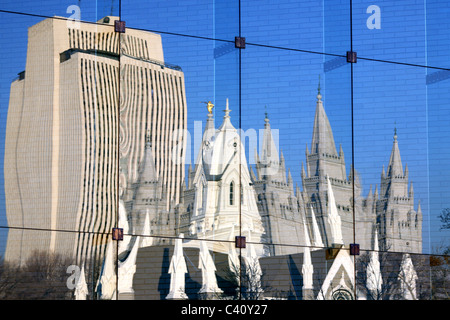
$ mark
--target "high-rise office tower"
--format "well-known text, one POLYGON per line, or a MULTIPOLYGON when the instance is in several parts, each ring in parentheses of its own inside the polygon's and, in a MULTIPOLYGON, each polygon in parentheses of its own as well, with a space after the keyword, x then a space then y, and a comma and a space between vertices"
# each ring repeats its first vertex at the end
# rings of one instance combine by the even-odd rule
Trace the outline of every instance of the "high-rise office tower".
POLYGON ((147 138, 151 146, 155 169, 167 207, 179 201, 182 182, 184 178, 184 131, 187 122, 184 77, 182 69, 164 62, 161 38, 157 34, 128 28, 123 32, 115 30, 114 23, 117 17, 106 17, 96 23, 74 22, 59 18, 46 19, 29 28, 26 68, 11 85, 5 147, 5 186, 6 206, 9 229, 5 260, 24 261, 33 250, 69 253, 82 260, 101 256, 110 233, 117 221, 119 202, 127 203, 131 200, 128 188, 137 182, 139 167, 144 158, 147 138))

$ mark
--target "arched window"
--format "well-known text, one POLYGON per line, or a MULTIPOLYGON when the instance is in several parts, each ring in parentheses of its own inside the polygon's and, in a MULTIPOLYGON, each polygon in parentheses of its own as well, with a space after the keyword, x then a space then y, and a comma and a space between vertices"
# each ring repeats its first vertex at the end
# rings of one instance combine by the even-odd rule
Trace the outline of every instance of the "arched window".
POLYGON ((230 184, 229 193, 229 203, 230 205, 234 205, 234 183, 233 180, 230 184))

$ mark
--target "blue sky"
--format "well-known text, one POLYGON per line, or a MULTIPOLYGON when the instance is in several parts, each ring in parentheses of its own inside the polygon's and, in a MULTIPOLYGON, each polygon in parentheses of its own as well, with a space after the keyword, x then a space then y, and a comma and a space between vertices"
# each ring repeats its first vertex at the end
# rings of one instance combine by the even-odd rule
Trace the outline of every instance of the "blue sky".
MULTIPOLYGON (((380 183, 381 166, 387 167, 395 127, 397 131, 403 166, 406 162, 414 185, 416 204, 420 198, 424 217, 424 252, 428 253, 443 240, 449 241, 449 232, 439 231, 438 215, 443 208, 450 207, 450 145, 450 130, 448 124, 450 109, 450 77, 441 68, 450 68, 449 3, 443 0, 353 1, 352 34, 350 30, 349 1, 257 1, 241 1, 241 22, 238 1, 178 1, 157 0, 153 1, 123 1, 120 12, 128 27, 145 29, 162 33, 165 61, 181 66, 185 74, 188 109, 188 130, 193 133, 194 122, 206 119, 205 101, 212 100, 215 104, 216 125, 220 124, 226 98, 230 99, 232 122, 243 130, 263 128, 264 112, 268 112, 272 127, 280 131, 279 142, 295 182, 300 183, 301 164, 305 159, 306 144, 310 147, 318 80, 320 74, 324 105, 332 126, 337 147, 342 144, 349 173, 352 156, 352 96, 353 92, 354 155, 355 165, 363 184, 363 195, 380 183), (371 4, 380 7, 380 29, 369 29, 366 23, 370 16, 366 11, 371 4), (342 57, 352 46, 358 55, 358 62, 352 66, 342 57), (247 47, 239 53, 232 42, 239 33, 247 40, 247 47)), ((27 28, 44 18, 0 12, 2 28, 0 32, 2 72, 0 76, 0 147, 3 151, 10 83, 19 72, 25 69, 27 37, 27 28)), ((80 5, 81 20, 95 21, 106 15, 119 15, 119 1, 48 1, 41 3, 30 1, 0 1, 0 9, 40 15, 70 17, 69 5, 80 5)), ((0 187, 0 224, 5 227, 4 193, 0 187)), ((192 150, 192 160, 198 150, 192 150)))

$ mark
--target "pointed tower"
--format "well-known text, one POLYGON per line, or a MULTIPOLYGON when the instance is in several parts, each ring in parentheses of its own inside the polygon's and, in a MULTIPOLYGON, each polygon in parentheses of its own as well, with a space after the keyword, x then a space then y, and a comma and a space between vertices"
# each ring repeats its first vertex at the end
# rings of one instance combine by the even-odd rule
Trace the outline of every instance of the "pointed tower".
POLYGON ((280 159, 271 128, 270 121, 268 117, 268 113, 266 111, 264 121, 265 121, 261 136, 262 134, 262 143, 260 143, 260 151, 259 156, 256 151, 255 157, 258 165, 258 176, 262 177, 262 179, 271 180, 269 179, 280 180, 279 176, 280 172, 280 159))
POLYGON ((379 300, 381 297, 383 280, 382 277, 380 264, 379 257, 378 232, 377 228, 374 228, 374 236, 373 243, 374 241, 373 250, 369 252, 369 262, 366 269, 366 276, 367 274, 366 283, 366 287, 369 292, 368 297, 373 300, 379 300))
MULTIPOLYGON (((254 241, 259 243, 264 232, 256 201, 256 197, 253 185, 253 181, 248 168, 243 145, 239 134, 230 121, 230 112, 229 103, 227 98, 222 125, 217 130, 213 130, 212 122, 206 126, 201 147, 199 151, 198 162, 192 182, 192 188, 185 192, 190 194, 185 199, 185 206, 192 209, 188 218, 184 219, 184 226, 179 230, 187 230, 190 236, 198 239, 227 240, 232 229, 236 236, 251 230, 254 241)), ((224 242, 214 242, 213 251, 227 253, 229 248, 224 242)), ((256 249, 260 256, 263 252, 263 246, 259 245, 256 249)))
POLYGON ((205 298, 210 297, 214 298, 218 294, 222 293, 222 291, 218 286, 215 271, 216 273, 216 268, 212 257, 207 246, 206 241, 200 241, 199 263, 198 267, 202 272, 202 286, 198 293, 204 295, 205 298))
POLYGON ((393 144, 388 166, 386 171, 382 170, 379 199, 376 202, 376 206, 377 220, 380 224, 380 242, 381 250, 395 251, 399 252, 418 253, 422 253, 422 215, 421 210, 414 211, 414 191, 412 185, 408 182, 409 170, 406 164, 404 171, 398 141, 397 131, 395 128, 393 140, 393 144))
POLYGON ((134 299, 133 278, 136 271, 136 260, 140 242, 140 236, 136 236, 134 240, 134 244, 126 258, 122 261, 118 260, 118 287, 119 299, 134 299))
MULTIPOLYGON (((183 191, 183 212, 180 224, 176 233, 192 234, 204 228, 204 226, 197 223, 195 217, 202 214, 204 195, 204 189, 206 185, 206 178, 204 172, 204 150, 211 148, 211 138, 214 137, 216 130, 214 122, 214 115, 212 112, 211 104, 207 104, 208 111, 205 128, 202 135, 194 167, 193 169, 191 165, 189 165, 188 177, 189 176, 187 188, 183 191)), ((198 139, 196 136, 194 139, 198 139)))
POLYGON ((311 218, 312 230, 314 241, 314 247, 319 248, 325 247, 324 246, 324 244, 322 240, 322 236, 321 236, 319 227, 317 223, 316 216, 313 209, 312 205, 310 205, 311 214, 311 218))
POLYGON ((302 271, 303 281, 302 292, 303 300, 314 300, 314 295, 313 288, 314 290, 313 281, 313 275, 314 269, 311 258, 311 243, 306 223, 304 225, 304 230, 305 244, 303 258, 302 271))
POLYGON ((390 197, 408 197, 408 177, 404 174, 403 167, 398 144, 397 137, 397 130, 395 129, 393 140, 393 144, 388 167, 383 179, 382 179, 380 188, 381 188, 380 192, 381 196, 385 198, 390 197))
POLYGON ((331 233, 331 245, 337 244, 339 245, 344 244, 342 235, 341 218, 337 210, 335 199, 332 187, 329 179, 327 176, 328 194, 328 222, 330 227, 331 233))
MULTIPOLYGON (((214 136, 216 129, 215 129, 213 112, 209 111, 208 115, 207 113, 207 118, 206 123, 201 142, 202 146, 205 145, 209 146, 211 138, 212 137, 214 136)), ((197 175, 200 169, 203 164, 203 156, 204 156, 203 152, 201 152, 202 148, 198 153, 197 158, 195 163, 195 167, 194 174, 197 175)))
POLYGON ((175 236, 175 229, 173 225, 167 224, 167 221, 175 221, 168 215, 173 214, 166 210, 164 195, 161 191, 162 187, 158 178, 153 156, 150 135, 147 135, 143 159, 139 165, 138 178, 136 182, 132 187, 134 189, 133 196, 133 203, 131 209, 131 220, 130 231, 134 234, 143 234, 144 231, 153 235, 168 236, 175 236))
POLYGON ((403 255, 398 276, 398 280, 400 284, 401 295, 403 299, 408 300, 418 300, 417 294, 416 285, 418 278, 418 276, 413 264, 410 254, 406 253, 403 255))
POLYGON ((149 210, 147 210, 145 216, 144 224, 144 228, 142 234, 142 239, 139 245, 141 246, 139 247, 145 247, 153 245, 153 237, 151 236, 150 223, 150 215, 149 210))
POLYGON ((188 272, 184 256, 183 255, 183 234, 180 234, 178 238, 175 241, 174 251, 172 257, 170 264, 169 270, 170 278, 170 288, 169 293, 166 297, 166 299, 171 300, 180 300, 187 299, 187 295, 185 293, 185 274, 188 272))
POLYGON ((76 284, 74 295, 76 300, 86 300, 86 298, 88 294, 88 289, 87 284, 85 278, 85 272, 84 267, 83 265, 78 279, 78 280, 76 284))
MULTIPOLYGON (((342 147, 337 152, 334 138, 330 123, 325 111, 320 90, 320 81, 316 98, 316 107, 312 137, 311 145, 311 149, 306 151, 306 171, 302 170, 303 189, 306 191, 308 200, 314 209, 317 221, 323 241, 326 246, 331 246, 333 242, 330 226, 328 221, 330 212, 328 207, 329 203, 328 199, 329 195, 328 181, 327 177, 329 177, 335 199, 334 205, 337 213, 341 217, 343 242, 346 244, 353 242, 352 236, 353 234, 352 208, 350 204, 353 197, 352 177, 347 177, 346 172, 344 154, 342 147)), ((356 195, 360 191, 356 190, 356 195)))
POLYGON ((278 151, 277 147, 275 130, 271 128, 269 117, 266 111, 264 122, 264 128, 259 136, 263 138, 260 143, 260 152, 255 154, 257 173, 256 180, 254 180, 254 187, 257 194, 259 211, 264 226, 266 247, 270 255, 276 255, 297 253, 302 250, 295 246, 304 242, 303 229, 303 223, 301 211, 303 201, 298 199, 301 193, 294 194, 294 182, 289 169, 286 169, 286 163, 282 151, 278 151), (289 246, 281 246, 276 244, 286 244, 289 246))
POLYGON ((310 154, 325 154, 333 156, 338 156, 336 149, 332 130, 327 116, 325 112, 322 100, 322 96, 320 92, 320 82, 319 82, 317 98, 313 132, 310 154))
POLYGON ((116 298, 116 283, 115 262, 114 245, 112 239, 107 245, 105 257, 103 261, 103 265, 98 282, 97 281, 96 291, 100 298, 104 300, 110 300, 116 298))

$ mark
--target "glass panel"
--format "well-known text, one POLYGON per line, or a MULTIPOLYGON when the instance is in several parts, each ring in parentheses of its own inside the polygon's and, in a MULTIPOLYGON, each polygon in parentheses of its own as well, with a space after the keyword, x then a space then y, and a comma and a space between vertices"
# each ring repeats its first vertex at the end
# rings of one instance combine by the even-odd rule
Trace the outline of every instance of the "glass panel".
MULTIPOLYGON (((17 165, 17 159, 22 158, 21 153, 16 153, 15 142, 19 133, 16 126, 12 134, 15 138, 7 138, 7 128, 8 118, 14 118, 17 126, 20 118, 22 104, 19 98, 22 94, 24 81, 20 80, 24 75, 27 57, 28 27, 37 23, 42 19, 28 17, 11 14, 0 13, 2 29, 0 36, 0 41, 4 50, 0 56, 1 65, 4 71, 0 75, 0 88, 1 92, 0 97, 1 112, 0 121, 0 132, 1 160, 2 170, 0 170, 0 184, 1 188, 0 205, 0 226, 23 227, 24 223, 21 214, 17 215, 17 219, 10 219, 8 222, 6 207, 6 199, 8 199, 5 193, 8 191, 8 182, 4 180, 14 173, 17 165), (9 116, 8 114, 9 104, 16 105, 16 110, 12 107, 9 116), (14 148, 9 150, 8 142, 13 141, 14 148), (14 91, 18 92, 16 102, 14 100, 14 91), (12 33, 6 30, 14 30, 12 33)), ((8 197, 14 202, 13 206, 18 212, 20 209, 19 198, 17 194, 8 197)), ((0 255, 4 256, 3 250, 0 255)))
POLYGON ((448 38, 449 23, 447 18, 450 11, 447 1, 433 0, 431 1, 404 1, 400 2, 382 1, 375 3, 368 3, 364 1, 353 1, 353 47, 360 58, 365 58, 443 68, 449 68, 449 42, 448 38))
POLYGON ((111 119, 117 116, 118 76, 117 48, 105 39, 113 36, 113 26, 82 23, 71 25, 63 20, 50 18, 42 20, 33 17, 8 14, 2 14, 7 22, 20 25, 15 33, 3 33, 4 48, 12 48, 1 54, 7 75, 2 80, 3 113, 4 150, 4 186, 6 219, 2 216, 2 223, 7 222, 9 229, 4 255, 6 262, 13 261, 26 262, 35 250, 67 255, 81 265, 88 259, 98 273, 105 255, 108 235, 115 224, 117 203, 117 150, 115 146, 111 119), (12 77, 13 72, 20 74, 16 77, 12 77))
POLYGON ((43 3, 21 1, 1 3, 0 145, 1 151, 0 196, 0 299, 25 299, 278 300, 345 299, 378 300, 447 299, 450 240, 449 165, 449 70, 448 2, 440 0, 368 3, 343 0, 290 2, 212 1, 159 1, 123 4, 119 1, 47 1, 43 3), (348 64, 345 54, 352 49, 358 54, 358 64, 348 64), (126 23, 123 33, 113 27, 119 18, 126 23), (247 39, 245 49, 237 49, 239 34, 247 39))
POLYGON ((239 277, 240 273, 239 250, 234 247, 234 241, 228 242, 193 240, 178 237, 163 245, 145 245, 146 237, 137 236, 135 246, 127 260, 122 261, 124 272, 119 266, 119 299, 154 300, 203 300, 207 299, 220 300, 237 299, 239 294, 239 277), (127 272, 126 266, 131 258, 135 263, 135 271, 127 272), (125 284, 132 285, 132 292, 129 288, 125 284), (141 246, 137 246, 138 242, 141 242, 141 246))
POLYGON ((355 299, 355 292, 354 259, 349 253, 348 249, 340 248, 319 248, 303 247, 301 252, 285 255, 280 255, 269 257, 263 257, 258 260, 261 267, 261 292, 260 296, 270 300, 351 300, 355 299))
MULTIPOLYGON (((200 294, 201 284, 201 272, 197 268, 200 245, 198 239, 207 239, 204 243, 213 245, 214 254, 226 260, 230 244, 216 241, 230 241, 234 245, 235 237, 240 234, 239 183, 239 158, 232 155, 239 147, 238 125, 239 121, 239 51, 234 46, 234 42, 225 42, 153 32, 128 27, 126 33, 121 36, 121 77, 120 142, 121 198, 122 212, 118 221, 133 239, 143 235, 147 240, 139 252, 164 259, 153 262, 153 267, 146 267, 145 272, 152 268, 160 272, 162 263, 169 263, 179 241, 185 242, 188 258, 189 280, 184 284, 184 294, 170 289, 169 265, 160 281, 149 287, 147 278, 153 274, 143 274, 137 265, 137 273, 143 282, 133 283, 134 294, 127 297, 138 299, 178 299, 183 296, 193 299, 215 298, 216 293, 200 294), (225 177, 222 183, 218 183, 217 176, 225 177), (191 268, 191 259, 196 267, 191 268)), ((130 11, 128 17, 137 23, 132 26, 149 26, 147 18, 139 19, 139 14, 130 11)), ((234 30, 228 20, 229 29, 221 28, 220 13, 215 18, 214 32, 234 30)), ((119 258, 125 265, 127 260, 122 260, 131 249, 132 241, 119 252, 119 258)), ((128 275, 119 276, 119 289, 121 281, 130 281, 128 275)), ((157 29, 166 31, 167 24, 161 23, 157 29)), ((215 6, 216 12, 232 8, 215 6)), ((189 31, 192 24, 187 23, 184 32, 189 31)), ((212 28, 206 23, 204 31, 212 28)), ((183 19, 190 18, 183 13, 183 19)))
MULTIPOLYGON (((73 242, 73 236, 77 233, 24 229, 9 229, 9 237, 28 239, 28 242, 16 243, 8 242, 7 247, 14 246, 13 250, 16 255, 13 257, 8 249, 9 254, 0 262, 0 285, 2 289, 0 293, 2 300, 37 300, 96 299, 96 292, 102 286, 105 293, 107 285, 114 290, 116 278, 111 276, 106 282, 104 275, 106 274, 92 254, 84 256, 82 260, 78 260, 68 251, 57 250, 53 251, 43 248, 38 248, 32 243, 42 241, 46 238, 50 238, 52 233, 56 238, 58 243, 73 242)), ((105 246, 92 246, 91 253, 105 246)), ((114 268, 114 260, 109 260, 114 268)))
POLYGON ((434 69, 428 69, 427 80, 432 79, 435 80, 426 82, 426 99, 428 135, 428 144, 429 206, 429 216, 424 218, 424 224, 429 224, 429 233, 430 243, 428 248, 424 247, 426 253, 439 254, 445 254, 449 255, 450 251, 450 200, 448 196, 448 182, 450 177, 447 169, 450 157, 448 145, 450 138, 450 134, 447 123, 450 106, 449 97, 450 99, 450 78, 435 78, 434 75, 439 72, 434 69))
POLYGON ((239 1, 235 0, 231 1, 215 0, 189 1, 160 0, 156 1, 139 3, 139 5, 132 3, 122 3, 121 12, 121 18, 127 22, 127 25, 133 28, 143 29, 155 32, 168 33, 225 40, 234 41, 234 37, 239 35, 239 1))
POLYGON ((356 257, 356 284, 358 295, 362 298, 369 300, 436 300, 445 299, 448 292, 448 280, 445 279, 446 269, 448 272, 448 262, 445 257, 416 254, 411 254, 403 252, 395 252, 375 251, 361 251, 360 255, 356 257))
MULTIPOLYGON (((427 66, 442 68, 446 68, 447 70, 439 73, 440 70, 429 70, 429 74, 436 72, 438 73, 440 79, 443 75, 444 80, 449 78, 450 58, 449 60, 450 50, 450 42, 449 38, 450 22, 448 18, 450 11, 450 7, 448 2, 444 0, 426 0, 426 50, 427 66)), ((426 78, 428 81, 435 79, 436 73, 432 77, 430 74, 431 79, 426 78)))
POLYGON ((18 1, 2 1, 0 10, 18 14, 26 14, 39 15, 43 17, 51 17, 68 19, 70 23, 74 23, 78 20, 90 22, 95 22, 106 16, 113 16, 118 17, 120 10, 119 5, 120 1, 118 0, 75 1, 71 0, 51 0, 43 2, 37 2, 20 0, 18 1))
POLYGON ((242 34, 249 43, 267 46, 289 48, 313 52, 334 54, 342 56, 350 49, 350 11, 349 2, 345 0, 333 1, 307 1, 295 2, 282 0, 274 2, 268 1, 259 2, 257 6, 251 1, 241 1, 242 23, 242 34))
MULTIPOLYGON (((127 28, 127 35, 122 35, 121 74, 120 144, 121 204, 128 232, 135 235, 144 232, 148 211, 148 232, 153 235, 176 236, 181 233, 188 237, 228 240, 230 235, 218 231, 224 222, 216 211, 219 206, 225 206, 235 214, 235 232, 239 232, 239 212, 236 204, 222 200, 230 194, 229 185, 231 180, 218 191, 215 178, 223 168, 227 150, 221 146, 213 147, 215 139, 221 140, 221 132, 213 132, 226 122, 236 127, 239 122, 238 75, 238 50, 236 49, 217 59, 211 59, 213 41, 179 36, 157 34, 127 28), (136 58, 132 50, 132 37, 144 39, 153 50, 148 57, 136 58), (213 106, 210 113, 208 102, 213 106), (232 109, 224 114, 221 110, 232 109), (161 38, 165 46, 161 47, 161 38)), ((228 134, 225 139, 238 137, 236 132, 228 134)), ((230 155, 236 147, 228 140, 232 149, 230 155)), ((239 176, 236 170, 236 184, 239 176)))
POLYGON ((447 187, 449 177, 447 168, 449 156, 446 144, 449 140, 449 133, 446 122, 450 110, 449 98, 450 92, 449 49, 450 43, 448 39, 449 25, 448 15, 450 8, 448 3, 444 1, 427 1, 427 65, 433 67, 426 70, 426 91, 428 116, 429 174, 430 216, 429 220, 430 232, 433 236, 433 243, 427 252, 438 254, 450 254, 450 215, 448 214, 450 206, 447 187), (434 67, 444 67, 448 70, 441 70, 434 67))
POLYGON ((353 45, 353 50, 357 52, 359 57, 421 65, 426 65, 426 42, 427 32, 425 24, 426 22, 426 14, 425 1, 378 1, 375 3, 369 3, 365 1, 352 1, 353 45))
POLYGON ((428 132, 426 98, 426 90, 423 68, 378 62, 358 61, 354 74, 354 92, 355 158, 356 168, 359 174, 359 182, 362 188, 358 198, 358 203, 363 221, 372 221, 376 219, 377 225, 369 229, 356 225, 356 242, 361 244, 361 249, 373 249, 374 236, 377 232, 380 249, 394 252, 429 253, 429 246, 436 240, 428 222, 436 213, 429 211, 429 203, 428 148, 428 132))
POLYGON ((251 178, 251 188, 256 193, 258 210, 264 224, 264 235, 262 239, 266 246, 265 254, 273 256, 298 252, 308 242, 317 247, 330 247, 334 244, 348 244, 353 242, 353 226, 351 160, 345 161, 345 155, 351 155, 351 136, 350 63, 331 70, 324 70, 324 56, 249 45, 243 53, 242 76, 242 101, 243 105, 242 114, 243 131, 246 141, 246 150, 251 178), (278 248, 287 252, 275 252, 278 248), (304 238, 306 229, 309 237, 304 238))

